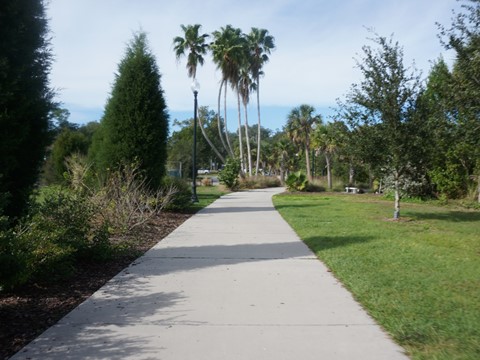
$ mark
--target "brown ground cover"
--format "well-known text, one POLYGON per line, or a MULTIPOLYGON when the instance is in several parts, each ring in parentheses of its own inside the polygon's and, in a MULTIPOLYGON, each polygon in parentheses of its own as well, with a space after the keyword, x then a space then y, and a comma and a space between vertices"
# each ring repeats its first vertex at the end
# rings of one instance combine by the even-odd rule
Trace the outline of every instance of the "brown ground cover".
POLYGON ((6 359, 10 357, 77 306, 138 257, 170 233, 192 215, 188 214, 169 213, 165 212, 156 217, 136 234, 133 248, 129 253, 100 264, 90 263, 81 264, 72 278, 67 281, 46 286, 37 284, 29 284, 9 293, 0 292, 0 359, 6 359))

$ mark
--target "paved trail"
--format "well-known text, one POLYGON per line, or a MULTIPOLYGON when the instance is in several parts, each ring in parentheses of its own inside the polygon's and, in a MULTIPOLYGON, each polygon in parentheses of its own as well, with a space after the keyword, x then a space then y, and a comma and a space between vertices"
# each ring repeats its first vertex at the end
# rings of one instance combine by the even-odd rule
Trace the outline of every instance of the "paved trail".
POLYGON ((282 189, 269 189, 228 194, 188 220, 184 224, 118 275, 86 301, 17 354, 13 359, 90 359, 241 360, 378 359, 407 359, 400 347, 394 344, 317 259, 273 208, 271 197, 282 189))

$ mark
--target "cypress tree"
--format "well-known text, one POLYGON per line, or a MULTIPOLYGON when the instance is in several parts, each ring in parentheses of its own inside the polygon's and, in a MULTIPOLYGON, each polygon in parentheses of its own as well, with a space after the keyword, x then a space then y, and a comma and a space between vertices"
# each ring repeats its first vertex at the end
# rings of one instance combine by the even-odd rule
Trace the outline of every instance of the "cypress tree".
POLYGON ((142 32, 134 35, 133 39, 127 47, 126 53, 118 68, 111 94, 106 106, 104 115, 101 122, 101 129, 95 133, 92 148, 93 156, 98 170, 102 172, 109 168, 131 163, 138 161, 152 187, 158 187, 165 172, 165 165, 167 157, 168 115, 162 89, 160 83, 161 77, 154 57, 148 47, 146 34, 142 32))
POLYGON ((21 215, 25 207, 31 189, 37 180, 40 167, 43 161, 48 138, 49 114, 53 106, 52 101, 53 93, 49 87, 48 77, 51 64, 51 54, 48 35, 48 29, 43 0, 17 0, 15 1, 1 1, 0 6, 0 168, 0 198, 5 199, 0 206, 0 212, 13 217, 21 215))

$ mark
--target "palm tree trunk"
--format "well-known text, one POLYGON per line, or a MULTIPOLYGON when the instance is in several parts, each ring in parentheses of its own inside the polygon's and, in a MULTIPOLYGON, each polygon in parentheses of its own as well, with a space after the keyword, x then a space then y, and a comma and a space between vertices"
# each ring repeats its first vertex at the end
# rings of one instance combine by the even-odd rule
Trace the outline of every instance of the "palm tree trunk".
POLYGON ((326 153, 325 156, 327 171, 327 179, 328 187, 331 191, 332 187, 332 180, 331 167, 330 158, 329 154, 326 153))
POLYGON ((223 86, 225 82, 226 81, 222 79, 219 90, 218 99, 218 104, 217 121, 219 136, 226 153, 229 153, 229 149, 228 149, 224 139, 220 114, 221 108, 221 95, 223 86))
POLYGON ((248 125, 248 118, 247 109, 247 105, 245 102, 244 106, 245 114, 245 133, 247 148, 247 156, 248 166, 249 176, 252 176, 252 167, 250 142, 249 138, 248 125))
POLYGON ((260 90, 259 80, 259 76, 258 75, 256 80, 257 84, 257 114, 258 118, 257 135, 257 153, 256 166, 256 170, 255 174, 258 175, 259 173, 260 154, 261 150, 261 127, 260 106, 260 98, 259 94, 260 90))
POLYGON ((230 156, 233 157, 234 155, 230 141, 228 133, 227 122, 227 89, 228 87, 227 80, 225 80, 225 85, 224 90, 225 88, 224 95, 224 122, 225 128, 224 126, 225 135, 229 150, 230 156))
POLYGON ((203 136, 212 149, 216 154, 220 160, 224 163, 225 163, 225 159, 215 146, 211 141, 206 133, 201 120, 201 117, 197 117, 198 122, 203 136))
POLYGON ((239 144, 240 154, 241 170, 241 174, 245 173, 244 172, 244 162, 243 153, 242 134, 241 114, 240 109, 240 95, 238 91, 237 90, 237 95, 238 115, 238 130, 239 144))
POLYGON ((307 178, 310 183, 312 180, 312 178, 310 168, 309 147, 307 143, 305 146, 306 168, 307 170, 307 178))

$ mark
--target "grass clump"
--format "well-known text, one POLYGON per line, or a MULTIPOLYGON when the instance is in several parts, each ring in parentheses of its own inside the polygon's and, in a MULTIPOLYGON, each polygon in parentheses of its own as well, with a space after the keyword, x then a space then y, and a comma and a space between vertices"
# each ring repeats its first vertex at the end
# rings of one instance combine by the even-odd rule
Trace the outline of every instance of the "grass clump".
POLYGON ((410 354, 415 359, 477 359, 480 354, 480 262, 480 212, 440 207, 429 204, 404 204, 402 221, 390 221, 391 203, 375 196, 365 195, 361 197, 329 193, 325 195, 304 196, 300 194, 276 196, 274 202, 278 210, 307 244, 365 307, 369 312, 410 354))

